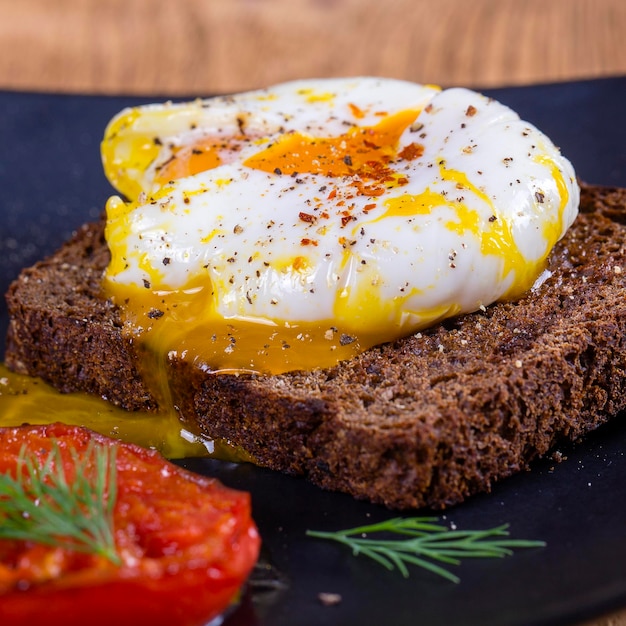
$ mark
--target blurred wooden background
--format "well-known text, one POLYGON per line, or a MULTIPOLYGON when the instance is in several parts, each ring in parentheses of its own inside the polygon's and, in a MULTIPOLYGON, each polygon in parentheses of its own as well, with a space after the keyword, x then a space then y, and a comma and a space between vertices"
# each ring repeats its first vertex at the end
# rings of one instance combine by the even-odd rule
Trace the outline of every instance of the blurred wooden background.
MULTIPOLYGON (((626 75, 626 0, 105 0, 0 0, 0 89, 82 93, 159 95, 203 95, 244 90, 295 78, 358 75, 379 75, 450 86, 491 87, 582 79, 612 75, 626 75)), ((594 622, 587 626, 626 626, 626 612, 594 622)))
POLYGON ((565 80, 626 73, 626 0, 140 0, 0 0, 0 88, 73 92, 153 94, 206 94, 242 90, 293 78, 365 74, 389 76, 444 85, 496 86, 565 80))

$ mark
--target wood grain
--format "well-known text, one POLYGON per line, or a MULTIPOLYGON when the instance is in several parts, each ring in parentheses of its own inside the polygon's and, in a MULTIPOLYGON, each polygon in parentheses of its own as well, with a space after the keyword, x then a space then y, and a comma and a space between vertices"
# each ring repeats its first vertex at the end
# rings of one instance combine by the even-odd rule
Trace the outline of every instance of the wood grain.
POLYGON ((242 90, 293 78, 366 74, 389 76, 444 85, 495 86, 566 80, 626 73, 626 2, 622 0, 359 0, 184 0, 164 2, 145 0, 0 0, 0 88, 106 93, 167 94, 205 94, 242 90))
MULTIPOLYGON (((0 0, 0 89, 113 94, 204 95, 250 89, 289 79, 318 76, 379 75, 437 84, 488 87, 558 81, 626 74, 626 0, 169 0, 0 0)), ((587 626, 626 626, 626 613, 595 621, 587 626)))

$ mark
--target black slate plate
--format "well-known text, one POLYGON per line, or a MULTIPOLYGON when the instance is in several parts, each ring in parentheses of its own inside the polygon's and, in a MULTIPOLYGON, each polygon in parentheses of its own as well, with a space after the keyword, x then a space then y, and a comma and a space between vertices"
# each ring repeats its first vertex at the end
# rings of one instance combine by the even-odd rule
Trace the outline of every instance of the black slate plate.
MULTIPOLYGON (((305 537, 305 529, 338 530, 391 517, 390 511, 343 495, 324 492, 304 481, 250 466, 194 459, 182 463, 197 472, 217 475, 224 483, 252 492, 254 513, 264 541, 264 560, 273 567, 270 583, 249 588, 239 608, 226 619, 227 626, 414 625, 442 626, 572 624, 626 605, 626 457, 626 424, 620 417, 578 445, 561 449, 567 458, 564 463, 538 462, 532 471, 504 481, 490 494, 479 496, 447 512, 441 521, 463 528, 485 528, 509 522, 513 537, 546 540, 547 548, 521 551, 507 559, 466 561, 454 570, 462 579, 457 585, 415 568, 407 580, 361 557, 355 558, 344 548, 305 537), (337 606, 323 606, 317 597, 320 592, 340 593, 342 600, 337 606)), ((140 98, 56 95, 0 92, 0 289, 2 293, 21 268, 50 253, 80 224, 98 216, 111 189, 102 174, 98 145, 108 119, 124 106, 143 102, 140 98)), ((547 132, 573 162, 580 177, 590 183, 626 186, 626 124, 623 119, 626 77, 486 91, 547 132)), ((7 323, 5 304, 0 309, 0 332, 3 336, 7 323)))

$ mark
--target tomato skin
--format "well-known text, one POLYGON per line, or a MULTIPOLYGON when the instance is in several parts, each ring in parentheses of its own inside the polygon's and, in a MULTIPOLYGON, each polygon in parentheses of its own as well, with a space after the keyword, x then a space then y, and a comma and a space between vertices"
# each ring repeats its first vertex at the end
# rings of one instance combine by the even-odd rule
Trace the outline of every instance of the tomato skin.
POLYGON ((220 614, 231 604, 258 558, 260 539, 251 516, 249 494, 224 487, 217 480, 196 475, 168 462, 155 452, 109 439, 83 428, 55 424, 44 426, 0 429, 0 472, 15 472, 15 461, 23 444, 27 443, 29 451, 46 458, 55 440, 63 456, 66 474, 71 478, 72 467, 67 449, 85 450, 91 438, 102 445, 117 445, 117 498, 114 515, 115 539, 123 562, 120 567, 99 556, 79 554, 56 548, 19 542, 0 541, 0 554, 11 554, 12 567, 0 562, 0 623, 4 626, 31 626, 39 622, 47 626, 102 625, 200 626, 220 614), (60 571, 42 581, 41 573, 52 560, 60 571), (21 565, 18 572, 15 564, 18 557, 21 565), (12 545, 2 551, 3 543, 12 545))

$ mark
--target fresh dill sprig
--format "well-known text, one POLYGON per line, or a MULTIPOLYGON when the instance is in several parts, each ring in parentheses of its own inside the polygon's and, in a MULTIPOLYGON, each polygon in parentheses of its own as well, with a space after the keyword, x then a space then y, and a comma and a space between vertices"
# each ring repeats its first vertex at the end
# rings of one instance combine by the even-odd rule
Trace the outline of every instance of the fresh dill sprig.
POLYGON ((122 564, 116 549, 113 528, 113 512, 117 495, 116 446, 107 446, 90 442, 84 454, 80 455, 74 448, 70 448, 70 456, 75 468, 74 476, 68 482, 59 445, 55 440, 47 457, 40 461, 22 445, 18 458, 15 478, 8 473, 0 475, 0 539, 30 541, 80 552, 101 555, 116 565, 122 564))
POLYGON ((397 568, 404 577, 409 577, 408 564, 416 565, 456 583, 461 580, 439 563, 458 566, 462 558, 499 558, 511 555, 514 548, 542 547, 546 545, 543 541, 509 539, 508 526, 504 525, 486 530, 455 530, 436 524, 437 518, 429 517, 413 517, 409 518, 394 518, 378 523, 335 532, 307 531, 308 536, 335 541, 350 547, 354 555, 365 555, 390 570, 397 568), (388 535, 400 535, 408 538, 392 539, 388 535), (383 536, 373 537, 369 536, 384 532, 383 536))

